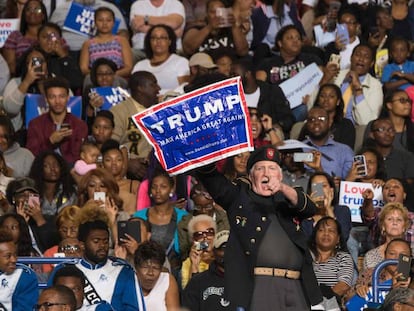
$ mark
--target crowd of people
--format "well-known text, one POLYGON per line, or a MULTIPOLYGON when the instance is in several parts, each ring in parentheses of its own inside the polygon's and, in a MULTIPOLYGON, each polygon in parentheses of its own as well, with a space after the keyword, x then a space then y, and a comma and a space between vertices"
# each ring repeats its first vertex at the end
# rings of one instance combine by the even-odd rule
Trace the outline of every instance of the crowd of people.
MULTIPOLYGON (((150 311, 209 310, 356 310, 355 301, 372 302, 372 278, 375 267, 385 259, 411 258, 414 250, 414 82, 414 6, 407 0, 376 1, 178 0, 11 0, 1 1, 0 19, 19 19, 19 28, 8 35, 0 54, 0 310, 146 310, 150 311), (170 176, 158 161, 151 146, 130 117, 173 97, 239 75, 249 116, 247 120, 255 151, 240 153, 180 175, 170 176), (94 11, 94 34, 87 36, 68 27, 67 19, 73 2, 94 11), (285 88, 306 69, 312 68, 319 80, 294 100, 285 88), (361 191, 358 209, 338 200, 342 182, 356 182, 373 185, 361 191), (123 100, 108 108, 96 88, 109 87, 125 89, 123 100), (68 257, 74 259, 60 264, 21 264, 17 257, 68 257), (36 94, 44 98, 48 107, 36 106, 37 114, 28 113, 36 94), (69 104, 74 97, 82 101, 79 114, 69 104), (39 283, 47 283, 46 289, 38 291, 39 283), (286 139, 296 142, 287 148, 286 139)), ((378 281, 389 287, 379 302, 384 310, 409 310, 414 307, 412 274, 404 275, 393 264, 383 269, 378 281)))

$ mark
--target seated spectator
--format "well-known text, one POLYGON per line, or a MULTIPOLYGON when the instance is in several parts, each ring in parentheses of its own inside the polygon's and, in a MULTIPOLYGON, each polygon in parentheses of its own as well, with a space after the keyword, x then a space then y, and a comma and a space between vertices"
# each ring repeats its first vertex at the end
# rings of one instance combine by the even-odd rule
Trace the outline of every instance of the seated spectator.
MULTIPOLYGON (((355 128, 352 122, 348 119, 344 117, 344 102, 342 96, 341 90, 336 84, 323 84, 320 88, 313 107, 320 107, 327 111, 329 116, 329 128, 334 140, 337 142, 348 145, 352 149, 354 148, 355 138, 355 128)), ((308 134, 305 126, 299 136, 299 140, 303 140, 308 134)))
MULTIPOLYGON (((405 91, 397 89, 385 95, 383 109, 381 115, 381 117, 389 118, 394 126, 395 132, 395 136, 393 142, 393 146, 398 149, 407 150, 414 154, 414 125, 411 119, 412 100, 405 91)), ((369 127, 368 130, 369 133, 369 127)))
POLYGON ((344 116, 352 121, 356 125, 366 125, 370 121, 378 117, 380 112, 383 98, 382 87, 381 83, 369 73, 373 65, 375 58, 374 53, 368 45, 361 43, 355 47, 351 55, 351 62, 350 69, 341 70, 336 77, 332 76, 326 77, 328 82, 331 78, 341 89, 342 95, 344 102, 344 116))
MULTIPOLYGON (((277 35, 275 49, 276 47, 279 53, 263 60, 257 67, 256 76, 257 79, 263 81, 273 84, 279 85, 283 82, 294 76, 306 67, 312 63, 316 63, 318 66, 322 66, 322 61, 317 57, 315 55, 302 52, 303 42, 302 32, 295 26, 291 24, 280 29, 277 35)), ((308 109, 305 103, 292 109, 296 121, 303 121, 306 117, 308 109)))
POLYGON ((119 143, 111 139, 106 141, 103 145, 101 149, 102 155, 102 163, 103 167, 110 172, 116 181, 119 187, 119 195, 123 202, 123 206, 122 209, 129 215, 135 214, 136 210, 137 194, 140 183, 139 181, 126 178, 125 174, 127 165, 126 161, 128 161, 120 148, 119 143))
POLYGON ((217 14, 217 9, 225 8, 225 4, 220 0, 209 0, 207 4, 206 26, 197 28, 192 28, 187 30, 183 38, 183 49, 186 55, 191 55, 197 52, 203 52, 207 53, 214 58, 219 55, 225 53, 234 57, 235 58, 239 56, 242 57, 246 55, 249 49, 245 34, 240 26, 236 22, 231 12, 229 18, 231 22, 231 26, 221 24, 220 18, 217 14))
POLYGON ((140 245, 135 253, 134 259, 134 263, 137 276, 142 289, 143 294, 146 307, 149 310, 165 311, 170 310, 178 310, 180 305, 179 300, 179 292, 177 283, 174 277, 168 272, 163 271, 163 266, 166 258, 164 248, 155 241, 146 241, 140 245))
MULTIPOLYGON (((60 240, 59 242, 69 239, 77 239, 79 222, 78 224, 78 217, 80 209, 79 207, 74 205, 70 205, 62 209, 58 214, 56 218, 56 225, 60 240)), ((56 244, 44 252, 44 257, 54 257, 54 254, 61 252, 61 251, 66 254, 71 252, 68 248, 66 251, 65 247, 60 247, 56 244)), ((47 273, 51 272, 53 269, 53 265, 47 264, 43 265, 43 271, 47 273)), ((80 249, 75 250, 72 246, 73 253, 78 252, 79 254, 80 249)), ((66 244, 61 246, 65 246, 69 243, 64 243, 66 244)), ((67 256, 70 257, 76 257, 74 256, 67 256)))
POLYGON ((98 158, 100 155, 100 150, 96 144, 91 142, 86 141, 81 145, 80 154, 80 159, 75 162, 74 169, 76 173, 77 174, 81 176, 85 175, 89 171, 97 168, 97 164, 98 158))
POLYGON ((192 217, 188 224, 188 235, 192 241, 192 245, 187 259, 183 261, 181 272, 181 285, 184 290, 190 280, 194 275, 205 271, 209 268, 209 264, 214 260, 213 247, 213 242, 217 228, 216 222, 211 216, 205 215, 199 215, 192 217))
POLYGON ((316 172, 310 176, 307 191, 310 196, 316 204, 317 208, 315 215, 302 221, 302 227, 305 233, 309 236, 311 236, 313 229, 320 219, 326 216, 328 216, 336 220, 340 224, 341 230, 341 238, 346 244, 352 227, 350 207, 343 205, 339 205, 335 196, 335 184, 333 178, 328 174, 324 172, 316 172), (318 197, 315 192, 315 184, 323 184, 324 197, 318 197))
POLYGON ((68 80, 70 84, 70 87, 73 93, 79 93, 82 87, 82 79, 80 78, 82 74, 79 67, 78 63, 69 53, 68 47, 62 37, 62 31, 60 27, 53 23, 46 23, 40 27, 38 33, 38 37, 39 47, 46 53, 47 57, 48 69, 50 75, 63 77, 68 80))
POLYGON ((12 77, 16 76, 20 76, 21 72, 19 72, 18 63, 19 58, 28 50, 36 44, 38 38, 37 36, 39 28, 48 20, 46 9, 42 1, 36 0, 29 0, 24 5, 19 29, 9 34, 3 48, 3 55, 9 67, 9 70, 12 77))
POLYGON ((140 210, 134 214, 134 217, 139 217, 148 221, 151 225, 151 240, 158 242, 163 248, 171 265, 171 272, 176 275, 180 266, 181 268, 181 257, 177 226, 181 219, 188 213, 184 210, 182 210, 174 206, 170 200, 174 195, 174 179, 168 175, 164 170, 155 171, 150 182, 149 193, 153 203, 153 206, 140 210))
POLYGON ((185 24, 185 10, 183 4, 179 1, 166 1, 156 2, 153 0, 148 0, 141 2, 134 2, 130 11, 130 25, 133 33, 132 40, 133 48, 137 58, 144 58, 142 51, 145 48, 144 39, 150 28, 151 28, 155 25, 164 24, 168 25, 172 28, 176 35, 176 45, 178 50, 182 49, 181 37, 182 37, 185 24))
POLYGON ((28 176, 31 167, 33 162, 34 158, 33 154, 27 149, 20 146, 16 139, 15 131, 12 123, 9 117, 5 116, 0 116, 0 151, 2 151, 6 164, 8 168, 8 172, 11 176, 16 177, 23 177, 28 176))
POLYGON ((252 42, 250 48, 254 53, 254 59, 261 60, 271 56, 271 49, 276 45, 278 33, 285 26, 294 25, 301 29, 301 33, 303 33, 302 25, 298 17, 298 13, 296 5, 293 3, 290 4, 279 0, 265 0, 260 5, 253 9, 251 17, 253 32, 252 42))
POLYGON ((358 36, 360 31, 361 27, 356 14, 351 10, 346 10, 340 13, 339 20, 339 24, 343 24, 346 26, 349 36, 349 43, 345 43, 343 38, 336 35, 335 41, 328 44, 325 48, 325 62, 328 62, 331 55, 336 54, 340 56, 340 70, 350 69, 350 62, 352 53, 355 47, 360 44, 360 40, 358 36))
POLYGON ((126 38, 129 38, 127 27, 125 20, 117 6, 107 1, 101 0, 92 0, 85 2, 81 0, 72 0, 68 1, 63 1, 57 6, 50 18, 50 21, 57 24, 62 30, 63 37, 68 44, 74 59, 79 59, 79 53, 84 42, 88 40, 88 36, 71 31, 64 28, 64 23, 65 21, 72 3, 77 3, 81 5, 87 6, 95 10, 101 7, 107 7, 113 11, 116 19, 120 21, 118 29, 118 35, 122 35, 126 38))
POLYGON ((134 67, 132 71, 133 73, 137 71, 147 71, 152 73, 156 78, 161 89, 160 92, 160 96, 175 89, 180 85, 188 81, 189 73, 189 67, 188 60, 185 58, 176 54, 176 36, 173 29, 171 27, 164 24, 159 24, 151 27, 145 35, 144 47, 147 58, 138 62, 134 67))
POLYGON ((2 74, 0 77, 0 96, 3 96, 3 92, 5 87, 10 79, 10 73, 8 65, 6 61, 2 55, 0 53, 0 72, 2 72, 2 74))
POLYGON ((29 175, 36 183, 36 187, 39 191, 41 207, 41 213, 45 216, 52 218, 54 223, 56 215, 66 206, 76 204, 76 191, 74 182, 72 178, 67 164, 60 155, 51 151, 45 151, 36 157, 34 161, 29 175))
POLYGON ((33 306, 37 301, 39 293, 38 288, 38 283, 35 272, 31 269, 23 264, 17 263, 17 248, 10 233, 2 230, 0 232, 0 256, 2 259, 0 265, 0 271, 2 278, 2 293, 0 296, 0 304, 8 310, 32 310, 33 306))
MULTIPOLYGON (((2 107, 10 118, 16 133, 25 126, 25 121, 22 114, 22 110, 24 110, 25 94, 41 94, 41 89, 44 81, 49 76, 47 66, 47 54, 37 47, 35 47, 30 49, 21 57, 22 71, 20 76, 11 79, 6 86, 4 90, 4 96, 2 104, 2 107), (33 60, 35 57, 41 64, 41 66, 36 66, 33 60)), ((22 133, 18 136, 24 136, 19 139, 25 143, 26 143, 25 134, 22 133)))
POLYGON ((378 224, 381 229, 381 232, 383 244, 369 251, 365 254, 364 259, 363 270, 374 267, 384 259, 385 255, 385 251, 387 247, 391 240, 398 238, 402 238, 407 230, 410 226, 410 221, 407 209, 400 203, 388 203, 383 207, 379 216, 378 224))
POLYGON ((115 123, 114 122, 114 117, 111 111, 102 110, 102 111, 97 112, 96 116, 92 124, 91 134, 88 138, 89 141, 95 142, 100 149, 105 141, 111 138, 115 123))
POLYGON ((373 121, 370 126, 369 139, 365 144, 368 146, 372 146, 383 156, 385 168, 387 178, 392 178, 390 177, 405 179, 414 179, 414 168, 411 164, 414 160, 414 155, 406 150, 393 147, 393 143, 395 138, 396 132, 394 125, 390 118, 380 118, 373 121))
POLYGON ((178 224, 178 234, 179 238, 181 255, 183 259, 186 259, 189 255, 190 250, 193 246, 193 238, 189 235, 188 230, 188 225, 192 218, 198 215, 207 215, 213 218, 215 221, 218 232, 224 230, 229 230, 229 224, 227 214, 221 207, 217 206, 213 199, 204 187, 199 183, 192 187, 190 195, 191 199, 194 203, 192 212, 184 216, 178 224))
POLYGON ((30 121, 27 134, 27 148, 36 156, 45 151, 50 150, 54 150, 60 154, 71 166, 79 158, 81 142, 87 137, 87 127, 84 122, 69 112, 67 112, 67 105, 69 98, 69 84, 64 78, 50 78, 44 82, 45 95, 49 107, 49 111, 37 117, 30 121))
POLYGON ((138 129, 130 117, 158 103, 158 96, 160 88, 156 79, 152 73, 145 71, 138 71, 131 76, 128 82, 131 96, 124 101, 112 107, 111 110, 114 116, 115 126, 113 130, 112 138, 116 140, 122 145, 126 145, 130 156, 128 163, 128 174, 135 179, 141 180, 146 172, 146 159, 151 149, 151 145, 146 140, 143 135, 138 129))
POLYGON ((92 88, 103 87, 120 87, 127 90, 127 81, 123 78, 116 75, 117 68, 114 62, 105 58, 99 58, 93 63, 90 73, 90 80, 91 84, 89 85, 87 81, 88 77, 85 78, 82 102, 82 115, 84 120, 86 120, 88 127, 88 133, 91 133, 91 128, 97 114, 101 111, 101 107, 104 102, 104 98, 95 92, 91 91, 92 88))
POLYGON ((289 102, 278 85, 270 84, 256 79, 255 74, 255 70, 251 61, 243 59, 235 61, 232 65, 232 76, 240 76, 243 86, 246 98, 247 106, 251 108, 256 108, 271 117, 276 130, 278 126, 281 127, 285 135, 287 136, 295 120, 294 116, 291 111, 289 102))
POLYGON ((55 306, 59 306, 63 308, 67 307, 68 310, 72 311, 76 311, 76 298, 74 292, 69 288, 65 286, 59 285, 55 285, 43 290, 38 299, 38 303, 34 305, 33 310, 39 310, 48 309, 55 306))
POLYGON ((227 243, 229 236, 229 231, 224 230, 217 233, 214 239, 213 245, 214 261, 209 266, 208 270, 193 276, 186 287, 183 293, 182 303, 183 307, 188 308, 193 311, 210 310, 231 310, 232 307, 229 301, 225 299, 225 289, 224 278, 225 270, 224 259, 227 243), (206 291, 214 292, 215 294, 203 296, 206 291))
MULTIPOLYGON (((75 296, 76 300, 76 310, 83 311, 88 309, 83 307, 83 302, 85 294, 83 290, 86 282, 84 273, 74 265, 68 265, 63 267, 55 274, 52 282, 54 287, 56 285, 64 286, 72 290, 75 296)), ((94 310, 101 311, 110 311, 114 310, 110 304, 105 301, 101 301, 93 304, 94 310)))
MULTIPOLYGON (((365 299, 372 286, 372 277, 375 267, 373 267, 363 271, 358 278, 354 287, 350 289, 346 295, 348 299, 352 297, 355 294, 365 299)), ((379 279, 379 284, 386 285, 391 285, 395 288, 407 288, 409 284, 410 280, 400 281, 398 279, 399 273, 397 273, 397 265, 388 265, 380 272, 379 279)), ((411 256, 411 250, 408 242, 402 239, 398 238, 391 241, 386 247, 384 255, 384 259, 398 259, 400 254, 403 254, 407 256, 411 256)))
POLYGON ((79 64, 83 74, 86 75, 90 73, 90 70, 96 60, 103 57, 112 60, 117 66, 116 75, 126 78, 130 76, 132 67, 132 55, 130 46, 128 41, 125 37, 111 34, 115 23, 115 13, 108 7, 102 6, 96 10, 94 15, 96 30, 96 35, 83 43, 80 55, 79 64))
POLYGON ((323 171, 334 176, 338 176, 342 179, 346 178, 352 166, 354 153, 352 149, 347 145, 342 144, 333 140, 330 135, 330 121, 328 112, 320 107, 314 107, 309 110, 307 121, 305 125, 305 129, 309 135, 304 141, 304 143, 308 144, 317 150, 314 154, 314 158, 313 162, 307 162, 304 164, 317 171, 323 171))
POLYGON ((232 68, 233 58, 230 56, 226 54, 222 54, 217 56, 216 57, 214 60, 215 65, 216 63, 217 68, 217 72, 221 73, 227 77, 230 77, 232 68))
POLYGON ((382 306, 383 311, 394 311, 401 310, 406 306, 409 308, 414 306, 414 290, 411 288, 396 288, 392 290, 391 290, 386 297, 382 306))
POLYGON ((354 265, 351 255, 347 252, 346 241, 342 238, 344 237, 340 223, 335 218, 328 216, 323 216, 316 224, 313 230, 309 243, 310 250, 313 258, 313 268, 323 296, 327 298, 336 297, 339 302, 353 284, 354 270, 354 265))
POLYGON ((211 57, 207 53, 199 52, 192 55, 189 60, 189 64, 190 74, 188 84, 182 85, 182 89, 179 88, 176 90, 182 93, 188 92, 194 89, 191 84, 195 81, 198 81, 202 77, 207 74, 212 74, 210 73, 216 72, 217 66, 213 61, 211 57))

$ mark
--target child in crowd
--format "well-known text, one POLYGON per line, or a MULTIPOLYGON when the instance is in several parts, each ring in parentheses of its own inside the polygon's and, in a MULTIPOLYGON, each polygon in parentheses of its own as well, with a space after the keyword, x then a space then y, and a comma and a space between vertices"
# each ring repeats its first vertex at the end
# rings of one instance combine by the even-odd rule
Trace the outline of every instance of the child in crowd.
POLYGON ((74 167, 74 169, 77 174, 82 176, 89 172, 89 171, 97 168, 97 164, 96 163, 100 154, 100 150, 96 144, 92 142, 87 141, 82 144, 81 148, 80 157, 81 159, 76 161, 74 167))
POLYGON ((392 62, 385 66, 383 72, 381 80, 383 84, 386 91, 391 91, 397 89, 405 90, 414 84, 414 62, 409 60, 408 59, 410 55, 410 44, 406 39, 402 38, 396 38, 391 41, 390 47, 390 54, 392 62))

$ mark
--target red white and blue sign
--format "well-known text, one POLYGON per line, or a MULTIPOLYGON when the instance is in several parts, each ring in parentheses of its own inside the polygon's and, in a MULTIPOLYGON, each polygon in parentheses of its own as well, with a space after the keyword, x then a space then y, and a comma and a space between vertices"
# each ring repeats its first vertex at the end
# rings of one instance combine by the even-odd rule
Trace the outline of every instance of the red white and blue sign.
POLYGON ((254 150, 253 140, 249 124, 249 114, 240 78, 237 77, 218 82, 159 104, 131 117, 137 126, 154 148, 156 156, 165 170, 172 175, 183 173, 190 170, 242 152, 254 150))

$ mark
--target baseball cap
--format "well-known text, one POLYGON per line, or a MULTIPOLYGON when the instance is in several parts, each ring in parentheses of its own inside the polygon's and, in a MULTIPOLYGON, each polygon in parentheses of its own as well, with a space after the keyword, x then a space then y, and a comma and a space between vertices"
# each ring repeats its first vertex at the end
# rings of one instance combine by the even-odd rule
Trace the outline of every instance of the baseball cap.
POLYGON ((208 54, 199 52, 200 53, 195 53, 194 56, 193 54, 189 60, 189 66, 200 66, 209 69, 217 68, 212 59, 208 54))
POLYGON ((219 232, 215 235, 215 238, 213 244, 214 248, 220 248, 223 244, 227 242, 229 237, 230 231, 228 230, 223 230, 219 232))

